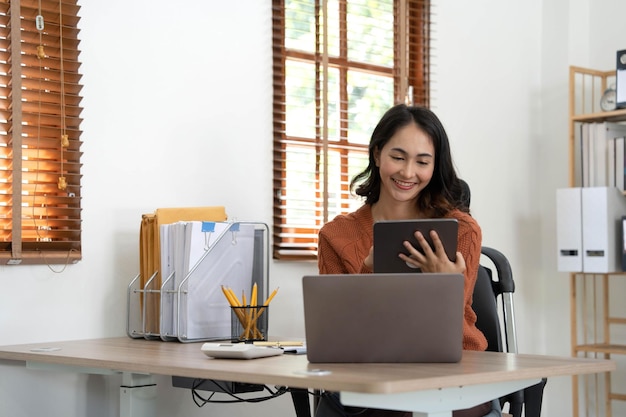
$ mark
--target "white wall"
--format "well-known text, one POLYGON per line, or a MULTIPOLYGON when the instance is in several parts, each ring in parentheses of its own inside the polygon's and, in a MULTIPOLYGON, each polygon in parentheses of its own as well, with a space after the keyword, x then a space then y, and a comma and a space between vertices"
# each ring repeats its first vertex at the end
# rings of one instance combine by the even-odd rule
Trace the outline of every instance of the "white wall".
MULTIPOLYGON (((254 0, 231 2, 140 0, 82 1, 81 39, 84 106, 83 224, 84 260, 56 274, 45 266, 18 267, 0 266, 0 344, 9 344, 125 335, 126 284, 138 272, 138 233, 141 214, 166 206, 225 205, 231 218, 271 223, 271 2, 254 0)), ((625 30, 618 20, 626 11, 625 3, 608 0, 480 0, 469 2, 435 1, 433 107, 447 127, 459 172, 471 184, 473 213, 483 227, 484 245, 496 247, 509 256, 517 282, 518 328, 521 352, 570 355, 568 276, 555 272, 554 189, 567 185, 567 81, 569 64, 611 69, 625 30)), ((10 362, 0 362, 0 414, 15 417, 46 415, 70 417, 117 415, 119 376, 89 376, 29 370, 10 362)), ((317 271, 314 262, 271 262, 271 285, 281 287, 272 305, 271 333, 294 337, 303 336, 300 276, 317 271)), ((208 405, 198 410, 185 390, 170 388, 168 378, 159 377, 159 416, 256 414, 267 416, 293 415, 289 397, 254 405, 208 405)), ((545 415, 571 415, 571 379, 555 377, 547 385, 544 405, 545 415)))

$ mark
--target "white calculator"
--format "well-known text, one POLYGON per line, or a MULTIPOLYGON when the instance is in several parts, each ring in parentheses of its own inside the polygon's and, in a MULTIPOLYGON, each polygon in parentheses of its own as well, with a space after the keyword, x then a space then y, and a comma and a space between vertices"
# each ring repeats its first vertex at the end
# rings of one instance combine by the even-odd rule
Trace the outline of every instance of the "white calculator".
POLYGON ((242 343, 204 343, 201 348, 202 352, 209 357, 218 358, 241 359, 250 359, 282 355, 284 351, 280 347, 264 346, 256 346, 252 344, 242 343))

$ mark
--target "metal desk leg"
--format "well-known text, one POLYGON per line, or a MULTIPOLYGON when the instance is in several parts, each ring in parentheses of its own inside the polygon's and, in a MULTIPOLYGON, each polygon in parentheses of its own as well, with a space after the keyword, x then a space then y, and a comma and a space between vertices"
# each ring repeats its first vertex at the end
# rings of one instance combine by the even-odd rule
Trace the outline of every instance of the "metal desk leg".
POLYGON ((123 372, 122 383, 120 390, 120 417, 152 417, 156 415, 156 383, 151 375, 123 372))

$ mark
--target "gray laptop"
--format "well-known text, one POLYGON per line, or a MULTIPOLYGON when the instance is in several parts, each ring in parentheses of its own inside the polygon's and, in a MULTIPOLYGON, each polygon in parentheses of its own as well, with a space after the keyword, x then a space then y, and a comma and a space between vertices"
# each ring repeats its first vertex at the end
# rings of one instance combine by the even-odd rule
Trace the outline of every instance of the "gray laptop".
POLYGON ((307 356, 310 363, 428 363, 459 362, 462 354, 463 314, 463 298, 464 280, 462 274, 414 273, 404 274, 311 275, 303 277, 303 293, 307 356))

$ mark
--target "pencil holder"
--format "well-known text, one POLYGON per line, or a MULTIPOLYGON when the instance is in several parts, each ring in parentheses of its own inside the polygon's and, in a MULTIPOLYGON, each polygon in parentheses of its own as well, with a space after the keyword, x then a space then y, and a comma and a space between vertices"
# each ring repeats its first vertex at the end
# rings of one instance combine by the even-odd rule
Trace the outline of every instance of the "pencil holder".
POLYGON ((231 340, 235 342, 263 341, 267 340, 268 319, 268 306, 242 306, 240 307, 231 307, 231 340))

